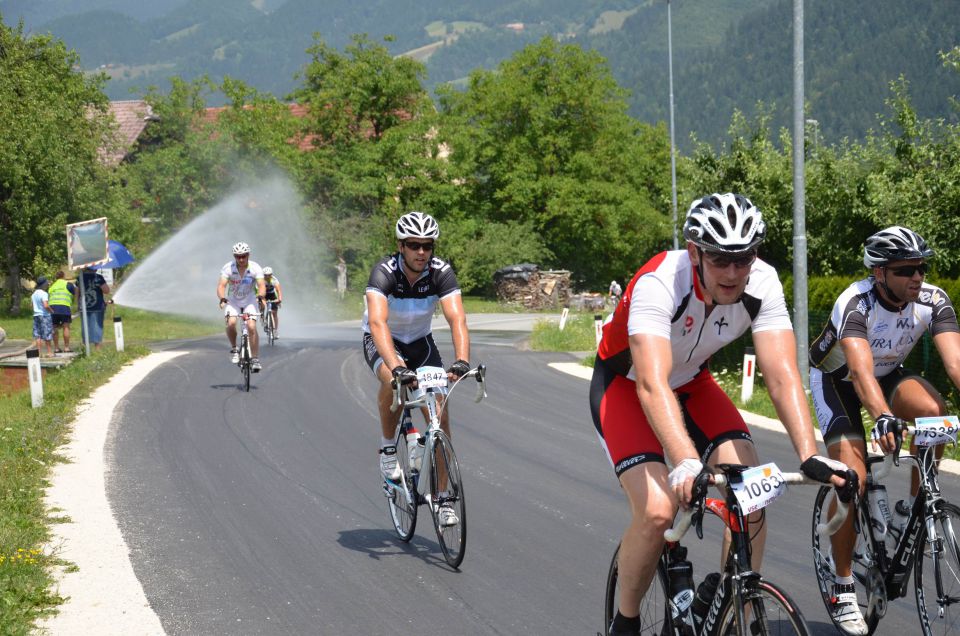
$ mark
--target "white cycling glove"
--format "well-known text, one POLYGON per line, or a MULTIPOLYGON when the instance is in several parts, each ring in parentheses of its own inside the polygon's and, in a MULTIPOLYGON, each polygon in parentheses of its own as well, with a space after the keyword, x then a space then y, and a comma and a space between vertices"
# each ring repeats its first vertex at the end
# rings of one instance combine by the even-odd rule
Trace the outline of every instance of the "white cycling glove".
POLYGON ((689 458, 681 460, 668 475, 668 482, 671 489, 675 489, 678 485, 682 485, 687 478, 694 479, 703 471, 703 463, 696 459, 689 458))

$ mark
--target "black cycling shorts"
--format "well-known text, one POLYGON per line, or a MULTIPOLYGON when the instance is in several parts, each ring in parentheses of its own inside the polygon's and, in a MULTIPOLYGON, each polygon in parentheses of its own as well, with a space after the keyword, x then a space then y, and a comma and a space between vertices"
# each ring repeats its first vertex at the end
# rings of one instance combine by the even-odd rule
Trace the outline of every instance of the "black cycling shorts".
MULTIPOLYGON (((426 336, 410 343, 404 343, 393 338, 393 345, 398 356, 408 368, 413 369, 424 366, 444 367, 442 359, 433 339, 431 333, 426 336)), ((369 333, 364 333, 363 340, 364 357, 368 365, 375 374, 383 360, 376 347, 372 337, 369 333)))

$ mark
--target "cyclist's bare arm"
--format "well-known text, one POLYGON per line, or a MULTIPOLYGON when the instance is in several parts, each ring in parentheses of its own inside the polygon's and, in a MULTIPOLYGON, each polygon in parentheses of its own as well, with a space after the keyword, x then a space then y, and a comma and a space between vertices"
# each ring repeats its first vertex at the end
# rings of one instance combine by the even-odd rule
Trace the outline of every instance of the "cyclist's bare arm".
POLYGON ((277 302, 282 302, 282 290, 279 281, 275 281, 274 285, 277 298, 277 302))
POLYGON ((444 316, 450 327, 456 360, 469 361, 470 347, 466 317, 462 301, 462 295, 455 293, 447 296, 440 301, 441 308, 444 316))
MULTIPOLYGON (((857 395, 869 416, 875 420, 884 413, 892 413, 891 406, 887 403, 879 383, 874 374, 874 364, 872 352, 869 343, 866 339, 854 337, 843 337, 839 343, 846 358, 850 377, 857 395)), ((880 438, 879 443, 884 453, 892 452, 896 447, 896 443, 893 433, 889 433, 885 436, 880 438)))
POLYGON ((226 297, 226 291, 228 279, 224 277, 220 277, 217 289, 217 296, 218 300, 226 297))
POLYGON ((954 332, 942 332, 932 337, 933 341, 942 360, 945 371, 955 386, 960 390, 960 333, 954 332))
POLYGON ((387 370, 392 370, 397 366, 403 364, 399 358, 393 345, 392 336, 387 323, 389 313, 388 302, 385 296, 374 292, 366 292, 368 319, 371 336, 379 354, 383 360, 387 370))
POLYGON ((778 417, 783 424, 801 462, 818 453, 810 412, 797 364, 796 343, 793 330, 780 329, 753 333, 753 337, 759 368, 763 371, 764 382, 776 410, 778 417))
MULTIPOLYGON (((669 384, 669 377, 672 367, 672 353, 670 340, 662 337, 648 334, 635 334, 628 337, 636 376, 636 390, 640 403, 653 430, 660 442, 669 463, 675 466, 685 459, 699 460, 699 455, 693 442, 687 433, 680 407, 675 395, 669 384)), ((677 486, 675 493, 681 502, 689 501, 693 485, 693 478, 677 486)))

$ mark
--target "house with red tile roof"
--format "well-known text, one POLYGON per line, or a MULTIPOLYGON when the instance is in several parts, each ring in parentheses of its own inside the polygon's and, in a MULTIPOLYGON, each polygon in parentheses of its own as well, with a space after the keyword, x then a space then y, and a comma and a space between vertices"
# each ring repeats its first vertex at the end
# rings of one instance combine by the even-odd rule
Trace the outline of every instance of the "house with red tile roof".
POLYGON ((115 167, 121 163, 135 148, 139 137, 143 132, 149 122, 155 117, 149 104, 143 100, 110 101, 109 112, 117 124, 116 136, 112 147, 100 149, 101 159, 106 166, 115 167))

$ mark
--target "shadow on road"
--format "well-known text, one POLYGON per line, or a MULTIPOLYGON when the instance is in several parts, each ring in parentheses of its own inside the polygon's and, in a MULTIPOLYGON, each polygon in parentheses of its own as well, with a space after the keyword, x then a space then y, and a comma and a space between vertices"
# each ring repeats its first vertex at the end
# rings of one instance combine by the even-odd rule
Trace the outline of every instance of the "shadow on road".
POLYGON ((353 551, 362 553, 376 560, 401 555, 410 555, 418 558, 429 564, 441 566, 451 571, 457 571, 449 568, 443 558, 439 544, 415 534, 409 543, 401 542, 391 531, 384 529, 359 529, 340 531, 337 541, 340 545, 353 551))

